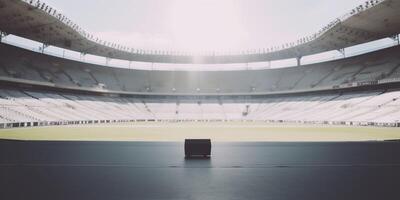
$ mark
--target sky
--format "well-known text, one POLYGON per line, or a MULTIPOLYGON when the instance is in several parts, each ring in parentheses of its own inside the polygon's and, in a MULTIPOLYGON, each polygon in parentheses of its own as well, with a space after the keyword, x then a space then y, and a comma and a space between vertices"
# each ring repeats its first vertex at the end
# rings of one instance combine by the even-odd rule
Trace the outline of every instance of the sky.
POLYGON ((113 1, 107 0, 46 0, 45 2, 60 11, 87 31, 104 40, 115 42, 134 48, 165 50, 176 50, 198 52, 220 51, 235 52, 245 49, 260 49, 295 41, 300 38, 312 34, 338 17, 343 15, 364 2, 364 0, 237 0, 117 0, 113 1))

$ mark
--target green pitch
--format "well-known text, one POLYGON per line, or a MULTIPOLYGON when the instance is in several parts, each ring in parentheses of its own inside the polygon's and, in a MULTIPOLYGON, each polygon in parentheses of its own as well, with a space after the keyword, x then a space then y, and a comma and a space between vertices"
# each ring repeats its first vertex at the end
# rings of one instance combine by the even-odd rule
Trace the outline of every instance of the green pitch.
POLYGON ((214 141, 358 141, 387 140, 400 139, 400 128, 355 127, 339 126, 324 126, 281 124, 270 124, 255 122, 230 122, 226 123, 218 122, 178 123, 145 122, 141 123, 110 124, 94 125, 61 126, 30 128, 5 129, 0 131, 0 138, 5 139, 28 140, 69 140, 92 141, 182 141, 186 138, 210 138, 214 141))

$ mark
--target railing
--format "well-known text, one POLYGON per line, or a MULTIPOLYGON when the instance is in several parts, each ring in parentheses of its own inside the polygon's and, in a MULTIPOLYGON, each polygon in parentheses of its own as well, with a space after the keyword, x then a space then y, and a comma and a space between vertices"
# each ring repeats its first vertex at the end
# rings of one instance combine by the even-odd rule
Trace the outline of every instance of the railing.
POLYGON ((95 43, 111 48, 121 51, 134 54, 149 55, 160 55, 183 56, 192 56, 196 55, 200 56, 227 55, 240 55, 261 54, 277 52, 283 50, 295 47, 300 45, 308 43, 317 39, 322 35, 330 30, 334 27, 339 24, 343 21, 359 13, 369 9, 387 0, 372 0, 368 1, 352 10, 348 13, 334 20, 314 34, 301 38, 294 42, 290 42, 277 46, 259 49, 254 49, 244 50, 239 53, 229 53, 216 51, 200 54, 192 52, 176 51, 168 51, 149 49, 138 49, 126 46, 112 42, 102 40, 94 35, 89 33, 83 29, 63 14, 59 12, 54 8, 44 3, 39 0, 20 0, 29 4, 34 7, 41 10, 46 13, 68 26, 85 38, 95 43))
POLYGON ((0 129, 22 128, 33 127, 63 126, 74 125, 102 124, 123 123, 139 123, 148 122, 177 123, 194 122, 192 121, 203 122, 217 121, 224 122, 254 122, 263 123, 270 124, 268 123, 277 124, 294 124, 315 125, 338 126, 343 126, 364 127, 362 126, 371 127, 385 127, 389 128, 400 127, 400 122, 385 122, 363 121, 306 121, 302 120, 298 121, 288 120, 265 120, 243 119, 233 119, 225 120, 227 119, 213 120, 204 120, 184 119, 180 120, 176 119, 137 119, 133 120, 85 120, 63 121, 59 121, 27 122, 20 122, 0 123, 0 129))

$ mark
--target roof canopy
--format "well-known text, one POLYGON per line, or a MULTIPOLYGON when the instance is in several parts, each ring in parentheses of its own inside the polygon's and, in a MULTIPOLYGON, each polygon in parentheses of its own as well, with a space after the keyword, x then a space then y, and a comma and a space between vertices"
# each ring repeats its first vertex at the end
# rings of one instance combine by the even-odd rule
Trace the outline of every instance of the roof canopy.
POLYGON ((333 50, 337 50, 356 45, 392 36, 398 34, 400 29, 400 1, 394 0, 379 0, 369 1, 364 5, 358 7, 346 15, 336 19, 317 33, 307 37, 302 38, 295 42, 289 42, 279 47, 268 48, 238 55, 223 55, 216 53, 209 55, 188 55, 183 53, 155 51, 146 51, 132 48, 104 41, 90 34, 71 21, 65 16, 44 3, 34 0, 0 0, 0 30, 4 32, 40 42, 46 44, 79 52, 117 59, 146 62, 163 63, 208 64, 243 63, 268 61, 302 57, 333 50))

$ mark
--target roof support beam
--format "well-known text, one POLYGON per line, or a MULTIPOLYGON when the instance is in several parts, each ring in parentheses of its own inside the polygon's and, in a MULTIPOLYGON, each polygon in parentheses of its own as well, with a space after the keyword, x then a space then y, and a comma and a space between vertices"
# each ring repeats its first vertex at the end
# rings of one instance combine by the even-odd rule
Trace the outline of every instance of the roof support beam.
POLYGON ((105 58, 106 60, 106 65, 107 67, 112 59, 107 57, 105 58))
POLYGON ((85 61, 85 59, 86 53, 82 52, 80 54, 80 59, 81 61, 85 61))
POLYGON ((132 69, 131 68, 132 61, 130 60, 129 62, 128 69, 132 69))
POLYGON ((297 64, 297 66, 301 66, 301 61, 302 57, 300 56, 296 58, 297 64))
POLYGON ((336 50, 341 54, 342 54, 345 59, 346 57, 346 53, 344 48, 336 50))
POLYGON ((0 42, 2 42, 2 39, 8 35, 6 32, 0 31, 0 42))
POLYGON ((399 35, 396 35, 395 39, 397 40, 397 44, 400 45, 400 39, 399 35))
POLYGON ((41 47, 39 47, 39 50, 42 52, 40 53, 44 53, 44 50, 51 45, 44 43, 43 43, 41 47))
POLYGON ((397 42, 398 45, 400 45, 400 39, 399 34, 397 34, 391 37, 390 38, 394 40, 396 42, 397 42))

